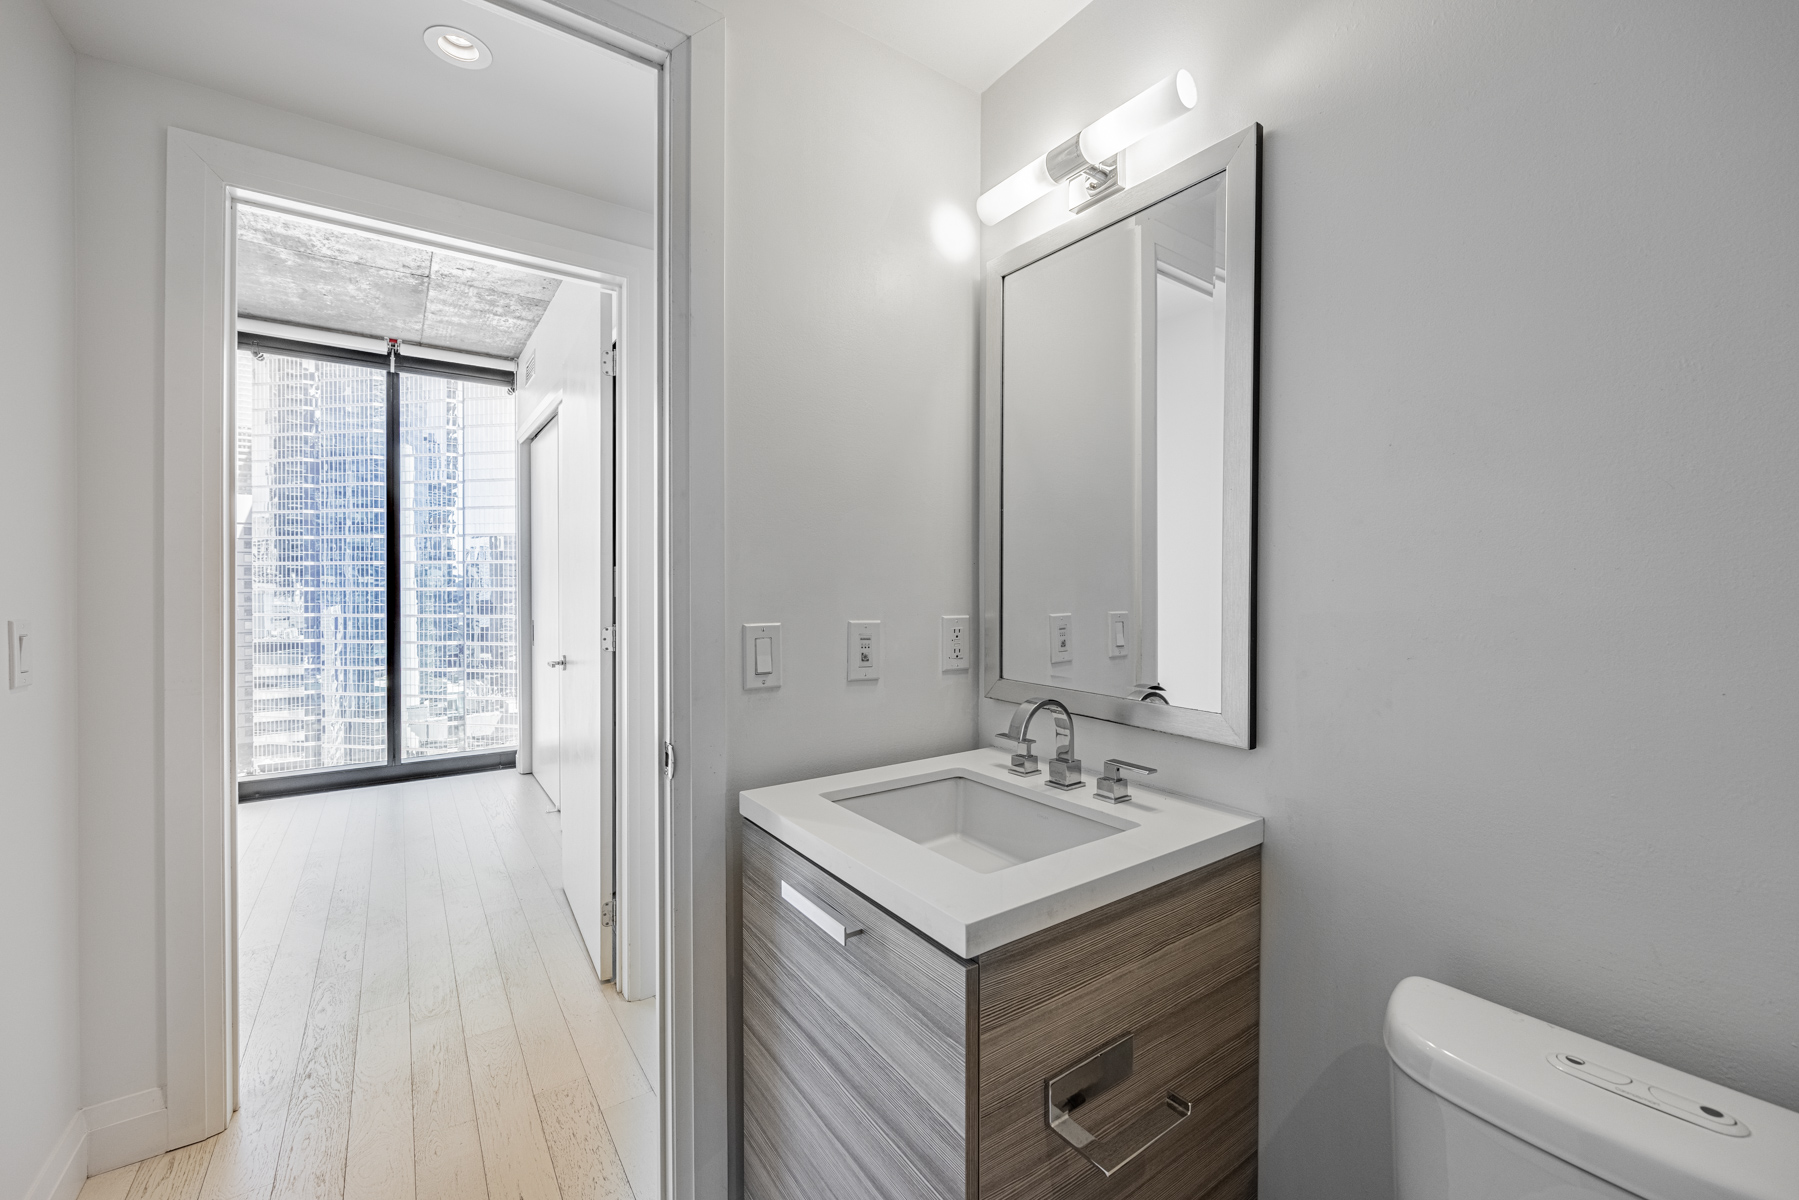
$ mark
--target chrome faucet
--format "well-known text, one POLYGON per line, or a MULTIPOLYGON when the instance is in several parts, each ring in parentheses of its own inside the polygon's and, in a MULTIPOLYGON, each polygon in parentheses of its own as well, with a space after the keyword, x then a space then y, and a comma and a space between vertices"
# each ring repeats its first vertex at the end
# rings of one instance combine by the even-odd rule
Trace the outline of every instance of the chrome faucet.
POLYGON ((1035 715, 1045 707, 1055 710, 1055 731, 1057 739, 1057 753, 1050 763, 1048 785, 1063 790, 1073 790, 1084 786, 1079 759, 1074 757, 1074 732, 1072 715, 1062 701, 1046 698, 1033 698, 1022 702, 1014 713, 1008 731, 994 736, 1020 747, 1012 755, 1009 769, 1014 775, 1026 776, 1039 773, 1038 757, 1032 752, 1034 741, 1028 734, 1030 724, 1035 715))

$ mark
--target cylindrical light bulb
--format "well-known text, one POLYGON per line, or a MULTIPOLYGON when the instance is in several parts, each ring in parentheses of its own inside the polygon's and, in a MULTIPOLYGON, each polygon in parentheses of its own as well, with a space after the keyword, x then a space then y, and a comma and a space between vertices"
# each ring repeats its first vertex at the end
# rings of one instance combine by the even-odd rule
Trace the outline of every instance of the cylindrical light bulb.
POLYGON ((1090 162, 1096 164, 1103 162, 1156 129, 1192 109, 1197 102, 1197 87, 1190 73, 1183 69, 1151 87, 1082 130, 1080 137, 1080 152, 1090 162))
POLYGON ((984 193, 977 201, 977 212, 984 224, 992 226, 1055 188, 1056 184, 1046 166, 1046 156, 1039 156, 1036 160, 984 193))

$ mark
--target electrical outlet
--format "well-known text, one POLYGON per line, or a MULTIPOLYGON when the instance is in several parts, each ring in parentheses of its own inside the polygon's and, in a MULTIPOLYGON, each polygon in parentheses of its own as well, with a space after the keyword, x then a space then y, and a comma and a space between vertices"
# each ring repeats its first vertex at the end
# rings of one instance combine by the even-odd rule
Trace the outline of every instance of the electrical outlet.
POLYGON ((8 649, 8 671, 9 689, 16 690, 30 686, 38 650, 30 622, 8 620, 7 625, 8 649))
POLYGON ((964 671, 971 668, 971 655, 970 618, 966 616, 945 615, 941 619, 940 651, 942 672, 964 671))
POLYGON ((852 621, 848 622, 847 668, 847 679, 852 681, 875 680, 880 677, 881 655, 881 633, 879 621, 852 621))
POLYGON ((767 690, 780 687, 782 680, 781 626, 778 622, 742 625, 742 673, 744 690, 767 690))

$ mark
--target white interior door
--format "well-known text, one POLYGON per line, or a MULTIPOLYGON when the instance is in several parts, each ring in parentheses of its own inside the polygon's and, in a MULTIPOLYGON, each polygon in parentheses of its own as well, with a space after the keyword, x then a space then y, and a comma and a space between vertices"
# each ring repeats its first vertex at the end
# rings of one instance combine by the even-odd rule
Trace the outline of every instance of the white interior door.
POLYGON ((614 620, 614 393, 609 354, 614 324, 611 293, 601 293, 594 320, 570 351, 558 415, 561 443, 560 489, 562 646, 569 664, 564 668, 561 755, 562 854, 565 893, 600 978, 612 978, 615 952, 610 908, 614 897, 614 773, 615 753, 613 624, 614 620))
POLYGON ((532 656, 531 771, 552 802, 560 805, 560 757, 564 668, 550 665, 562 659, 559 506, 560 444, 559 418, 553 418, 530 442, 530 521, 531 627, 530 652, 532 656))

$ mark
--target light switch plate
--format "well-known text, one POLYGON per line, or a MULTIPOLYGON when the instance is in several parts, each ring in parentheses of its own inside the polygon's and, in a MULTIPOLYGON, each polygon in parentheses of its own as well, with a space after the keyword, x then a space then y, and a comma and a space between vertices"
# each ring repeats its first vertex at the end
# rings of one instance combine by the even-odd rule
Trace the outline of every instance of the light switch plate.
POLYGON ((778 622, 742 625, 742 662, 743 688, 747 691, 767 690, 781 686, 782 672, 781 626, 778 622))
POLYGON ((1072 662, 1074 657, 1072 642, 1072 613, 1052 613, 1049 618, 1050 622, 1050 661, 1052 665, 1072 662))
POLYGON ((1130 615, 1128 611, 1108 612, 1107 635, 1108 657, 1116 659, 1128 657, 1130 653, 1130 615))
POLYGON ((30 622, 8 620, 7 628, 9 690, 16 690, 29 686, 32 681, 37 649, 30 622))
POLYGON ((848 625, 847 660, 847 679, 852 681, 875 680, 880 677, 881 657, 881 624, 879 620, 861 621, 851 620, 848 625))
POLYGON ((971 668, 971 619, 966 615, 944 615, 941 619, 940 644, 941 672, 964 671, 971 668))

